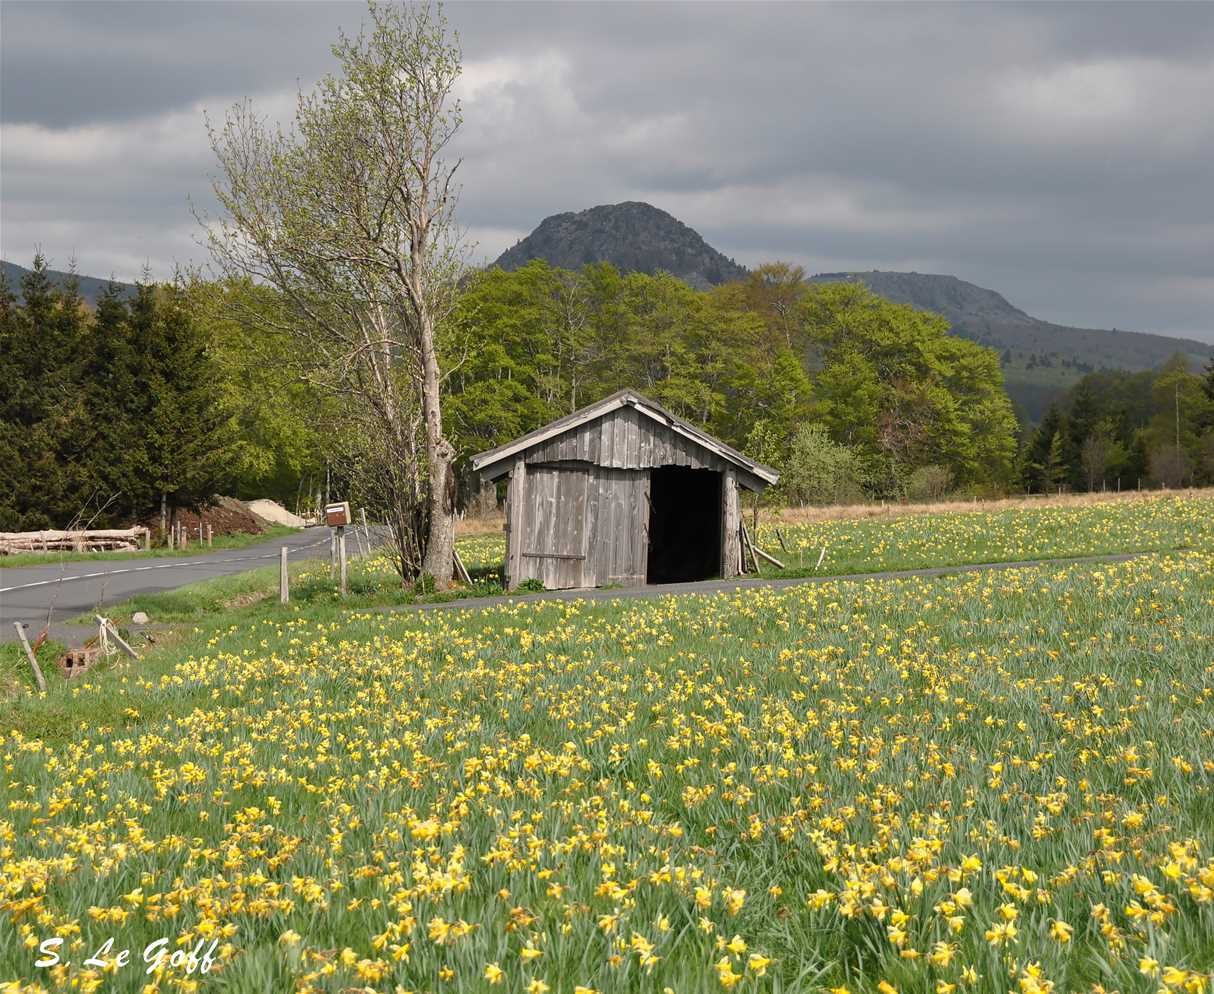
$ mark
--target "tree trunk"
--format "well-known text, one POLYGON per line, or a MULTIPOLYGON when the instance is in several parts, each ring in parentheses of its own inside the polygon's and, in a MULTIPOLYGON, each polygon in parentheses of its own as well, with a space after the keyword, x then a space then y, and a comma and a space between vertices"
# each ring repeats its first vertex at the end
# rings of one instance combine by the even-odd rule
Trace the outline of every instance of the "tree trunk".
POLYGON ((450 587, 453 578, 455 489, 455 478, 452 466, 455 454, 454 446, 443 436, 441 414, 439 366, 435 352, 432 320, 428 312, 418 316, 423 369, 422 398, 430 485, 428 498, 429 526, 427 546, 423 567, 434 579, 437 587, 450 587))

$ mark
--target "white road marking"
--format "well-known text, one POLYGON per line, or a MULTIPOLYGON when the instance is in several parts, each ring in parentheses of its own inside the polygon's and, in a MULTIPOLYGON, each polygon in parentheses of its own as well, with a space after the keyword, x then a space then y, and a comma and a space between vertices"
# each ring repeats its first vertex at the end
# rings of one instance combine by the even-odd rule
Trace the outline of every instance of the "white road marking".
MULTIPOLYGON (((157 569, 179 568, 242 560, 203 560, 201 561, 169 563, 90 573, 64 576, 7 587, 0 588, 0 593, 4 593, 18 590, 27 589, 69 581, 89 579, 157 569)), ((252 559, 261 559, 270 557, 248 557, 252 559)))
MULTIPOLYGON (((181 561, 80 574, 60 576, 50 579, 37 581, 6 587, 0 587, 0 594, 14 591, 34 588, 71 581, 97 578, 142 571, 244 562, 258 561, 279 558, 278 550, 266 555, 225 559, 207 559, 191 561, 181 561)), ((328 538, 305 545, 288 548, 295 553, 328 542, 328 538)))

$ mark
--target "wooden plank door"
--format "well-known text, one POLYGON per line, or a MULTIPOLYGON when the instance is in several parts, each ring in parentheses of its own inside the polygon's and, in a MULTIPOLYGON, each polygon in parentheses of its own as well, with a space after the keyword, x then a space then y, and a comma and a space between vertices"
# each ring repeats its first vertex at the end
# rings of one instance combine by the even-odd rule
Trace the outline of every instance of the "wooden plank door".
POLYGON ((627 470, 599 466, 594 468, 591 488, 592 496, 590 548, 594 575, 588 582, 598 586, 613 584, 636 585, 645 583, 647 570, 649 527, 649 470, 627 470))
POLYGON ((527 467, 527 504, 520 557, 520 578, 536 578, 548 589, 561 589, 583 586, 589 550, 588 543, 587 511, 590 488, 589 468, 539 465, 527 467))

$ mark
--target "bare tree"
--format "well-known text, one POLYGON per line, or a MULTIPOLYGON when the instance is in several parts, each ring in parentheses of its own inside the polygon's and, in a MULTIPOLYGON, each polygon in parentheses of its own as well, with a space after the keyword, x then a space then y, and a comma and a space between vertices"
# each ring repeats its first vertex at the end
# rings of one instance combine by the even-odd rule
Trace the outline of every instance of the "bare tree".
POLYGON ((1149 473, 1155 481, 1168 488, 1178 488, 1184 485, 1191 472, 1191 465, 1187 455, 1182 448, 1169 445, 1163 445, 1149 452, 1149 473))
POLYGON ((1109 434, 1102 426, 1088 436, 1081 447, 1080 460, 1086 479, 1088 492, 1095 492, 1097 480, 1103 481, 1105 471, 1109 460, 1112 447, 1112 440, 1109 434))
POLYGON ((435 342, 436 328, 452 306, 463 257, 453 213, 458 191, 453 182, 459 164, 445 155, 462 119, 453 89, 461 71, 461 55, 439 7, 372 3, 369 29, 352 38, 342 34, 333 49, 341 70, 322 79, 311 93, 299 93, 293 125, 285 130, 258 117, 248 100, 231 108, 222 127, 207 126, 220 171, 212 185, 224 215, 204 220, 213 257, 223 272, 248 276, 276 287, 288 303, 285 327, 298 339, 300 361, 311 377, 345 399, 359 447, 360 476, 390 520, 404 578, 425 570, 442 586, 451 582, 454 538, 454 448, 444 435, 440 396, 441 376, 435 342))

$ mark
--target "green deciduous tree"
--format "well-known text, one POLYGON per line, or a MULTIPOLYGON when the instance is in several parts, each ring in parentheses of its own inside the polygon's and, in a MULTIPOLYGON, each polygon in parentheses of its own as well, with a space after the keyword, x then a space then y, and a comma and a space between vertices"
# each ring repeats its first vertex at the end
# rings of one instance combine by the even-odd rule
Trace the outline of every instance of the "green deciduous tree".
POLYGON ((452 373, 445 405, 464 451, 495 445, 622 387, 634 387, 718 436, 781 468, 790 460, 797 430, 811 421, 863 462, 863 484, 873 495, 902 496, 919 467, 938 467, 959 485, 997 489, 1010 485, 1015 452, 1015 421, 1003 387, 998 357, 991 351, 950 336, 944 320, 884 301, 858 285, 810 286, 795 266, 763 266, 747 281, 700 293, 667 275, 620 274, 608 265, 591 265, 574 274, 536 260, 514 272, 490 270, 470 280, 443 338, 443 354, 452 373))
POLYGON ((995 352, 950 336, 944 319, 883 300, 859 284, 828 284, 810 287, 800 303, 803 333, 814 363, 822 368, 814 377, 816 412, 836 440, 860 447, 881 490, 892 494, 901 491, 907 475, 920 465, 945 465, 960 484, 1006 486, 1012 478, 1016 424, 995 352))
POLYGON ((218 386, 219 401, 232 443, 225 449, 233 495, 242 498, 272 497, 289 506, 298 501, 304 482, 323 475, 326 456, 334 453, 329 443, 338 422, 338 405, 300 374, 293 353, 297 346, 295 338, 284 329, 289 319, 282 297, 273 288, 246 280, 192 281, 188 287, 188 308, 204 330, 218 386))
POLYGON ((824 425, 814 424, 803 426, 795 435, 784 468, 780 485, 788 500, 797 504, 827 504, 856 502, 862 498, 867 480, 867 473, 862 455, 854 448, 833 440, 824 425))

